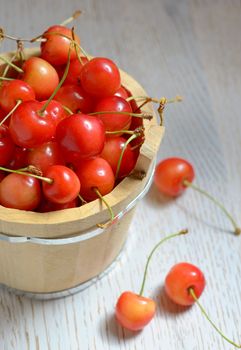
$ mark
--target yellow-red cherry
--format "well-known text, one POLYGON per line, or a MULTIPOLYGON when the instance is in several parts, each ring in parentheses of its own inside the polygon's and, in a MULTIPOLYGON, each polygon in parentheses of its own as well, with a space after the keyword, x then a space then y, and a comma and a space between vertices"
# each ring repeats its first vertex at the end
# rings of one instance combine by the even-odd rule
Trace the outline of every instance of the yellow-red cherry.
POLYGON ((129 291, 127 291, 122 293, 118 299, 115 310, 116 317, 119 322, 123 327, 133 331, 138 331, 144 328, 153 318, 155 314, 156 309, 156 305, 155 301, 150 298, 144 297, 129 291))

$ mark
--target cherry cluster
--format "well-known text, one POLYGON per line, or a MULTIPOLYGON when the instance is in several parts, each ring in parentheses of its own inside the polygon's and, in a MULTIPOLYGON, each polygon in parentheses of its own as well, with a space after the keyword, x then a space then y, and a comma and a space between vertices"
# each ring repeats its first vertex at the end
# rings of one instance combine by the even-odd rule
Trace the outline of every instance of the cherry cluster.
MULTIPOLYGON (((108 194, 122 179, 130 174, 134 168, 139 154, 140 147, 144 140, 144 132, 142 114, 128 90, 121 83, 120 72, 116 64, 110 59, 101 57, 90 58, 80 46, 80 40, 74 31, 63 25, 54 25, 46 30, 42 35, 31 40, 33 42, 40 41, 40 56, 24 57, 24 51, 18 49, 11 60, 1 57, 5 64, 2 70, 0 92, 0 205, 10 208, 43 212, 75 207, 108 194)), ((13 38, 1 33, 2 37, 13 38)))

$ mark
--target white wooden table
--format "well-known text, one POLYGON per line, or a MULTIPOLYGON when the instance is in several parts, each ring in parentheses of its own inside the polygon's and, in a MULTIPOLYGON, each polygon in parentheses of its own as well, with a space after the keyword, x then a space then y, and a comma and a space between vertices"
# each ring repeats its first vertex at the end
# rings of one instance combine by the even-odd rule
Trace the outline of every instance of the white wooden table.
MULTIPOLYGON (((117 349, 214 350, 233 349, 221 339, 203 318, 197 306, 187 309, 177 307, 169 301, 163 292, 163 282, 166 274, 173 264, 182 261, 188 261, 200 267, 206 275, 207 286, 200 300, 211 316, 230 338, 241 342, 241 236, 235 237, 230 231, 230 224, 220 211, 206 200, 190 190, 177 200, 168 200, 161 197, 153 186, 143 201, 139 204, 123 254, 109 274, 84 291, 68 298, 51 301, 35 301, 16 296, 0 288, 0 348, 4 350, 72 350, 117 349), (190 235, 168 243, 162 247, 151 263, 145 295, 155 298, 158 308, 156 317, 144 331, 134 334, 121 328, 115 321, 113 313, 116 300, 123 290, 132 290, 138 292, 146 258, 155 243, 163 236, 185 227, 189 227, 190 235)), ((82 38, 82 45, 93 55, 106 56, 115 60, 121 68, 132 74, 152 96, 172 97, 178 94, 184 95, 184 102, 166 108, 166 134, 159 153, 159 160, 171 156, 181 156, 192 162, 196 170, 196 182, 221 199, 241 224, 241 38, 241 3, 237 0, 195 0, 183 1, 173 0, 127 1, 95 0, 69 1, 1 0, 0 24, 8 33, 26 37, 37 35, 50 25, 60 22, 79 7, 86 12, 76 23, 76 30, 82 38)), ((9 43, 4 43, 1 48, 6 51, 11 48, 9 43)))

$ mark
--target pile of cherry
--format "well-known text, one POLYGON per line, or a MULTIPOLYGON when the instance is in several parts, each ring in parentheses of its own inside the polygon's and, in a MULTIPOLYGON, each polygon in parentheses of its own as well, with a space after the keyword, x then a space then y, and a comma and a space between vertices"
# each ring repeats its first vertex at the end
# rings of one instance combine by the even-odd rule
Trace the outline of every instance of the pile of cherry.
MULTIPOLYGON (((55 24, 41 35, 41 44, 39 57, 24 58, 24 53, 19 49, 10 61, 1 56, 0 59, 6 63, 2 71, 0 93, 0 205, 10 208, 43 212, 75 207, 105 195, 112 191, 115 186, 134 169, 141 145, 144 139, 142 114, 130 97, 130 93, 122 86, 119 69, 113 61, 107 58, 98 57, 91 59, 83 55, 80 45, 80 39, 74 32, 65 26, 55 24), (13 79, 10 70, 15 72, 13 79)), ((10 37, 2 32, 2 37, 10 37)))
MULTIPOLYGON (((141 112, 141 107, 150 101, 159 102, 160 117, 167 99, 158 101, 147 97, 138 107, 134 97, 122 86, 119 69, 114 62, 106 58, 89 58, 81 47, 79 37, 72 30, 62 25, 56 25, 51 27, 38 37, 29 41, 33 42, 41 41, 40 56, 25 59, 21 40, 0 32, 1 39, 8 38, 17 42, 17 51, 10 59, 0 56, 4 64, 0 79, 0 205, 10 208, 43 212, 75 207, 98 198, 102 199, 107 206, 113 219, 113 212, 103 197, 113 190, 114 186, 133 171, 144 139, 143 118, 151 118, 141 112)), ((205 287, 205 278, 200 269, 189 263, 179 263, 172 268, 165 279, 166 294, 176 303, 182 305, 191 305, 196 302, 205 316, 224 339, 236 347, 241 347, 226 337, 212 322, 198 300, 205 287)), ((153 249, 147 260, 143 280, 139 294, 128 291, 121 294, 116 305, 116 317, 122 326, 133 331, 140 330, 150 322, 156 312, 156 303, 151 299, 143 296, 148 267, 154 253, 162 243, 177 236, 187 234, 187 229, 163 238, 153 249)), ((203 194, 219 206, 230 221, 236 234, 240 234, 241 230, 224 206, 209 194, 192 183, 194 179, 194 168, 185 159, 171 158, 160 162, 156 168, 154 181, 159 191, 169 196, 179 196, 188 186, 203 194)))

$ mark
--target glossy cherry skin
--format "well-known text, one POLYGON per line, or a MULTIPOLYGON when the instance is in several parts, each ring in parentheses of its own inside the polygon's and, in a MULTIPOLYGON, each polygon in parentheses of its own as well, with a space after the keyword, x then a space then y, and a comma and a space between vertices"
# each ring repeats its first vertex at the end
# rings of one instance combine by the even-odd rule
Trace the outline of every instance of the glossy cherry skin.
POLYGON ((30 149, 28 152, 27 158, 27 162, 29 165, 33 165, 39 169, 41 170, 44 175, 49 167, 53 165, 64 165, 65 163, 61 150, 57 142, 53 141, 49 141, 49 142, 41 144, 41 145, 35 148, 30 149))
POLYGON ((170 299, 176 303, 180 305, 187 306, 192 305, 195 301, 189 292, 189 288, 193 288, 195 295, 199 298, 203 291, 205 286, 205 279, 203 274, 201 270, 196 266, 186 262, 182 262, 174 265, 167 275, 165 281, 165 290, 170 299))
POLYGON ((22 68, 24 72, 21 77, 21 79, 29 84, 33 89, 36 95, 36 99, 40 101, 43 100, 47 100, 54 91, 58 85, 59 81, 58 73, 50 63, 43 59, 39 57, 31 57, 25 61, 22 68))
POLYGON ((51 179, 54 181, 50 184, 43 181, 42 185, 43 189, 44 196, 50 201, 55 203, 64 204, 72 201, 72 200, 76 199, 80 191, 80 182, 77 176, 74 171, 62 165, 51 165, 47 170, 45 174, 46 177, 51 179))
POLYGON ((22 168, 27 166, 28 164, 27 160, 28 150, 27 148, 24 148, 16 146, 15 149, 13 156, 7 166, 8 169, 12 169, 14 170, 22 168))
POLYGON ((83 161, 79 162, 76 171, 77 176, 78 176, 81 183, 81 188, 80 193, 83 198, 87 201, 91 201, 99 198, 97 194, 92 190, 96 187, 103 196, 111 192, 114 187, 115 181, 114 175, 110 165, 107 161, 99 157, 95 157, 97 158, 83 160, 83 161))
MULTIPOLYGON (((54 121, 56 125, 62 120, 66 118, 69 114, 66 112, 61 103, 56 100, 51 100, 46 109, 47 114, 51 116, 52 120, 54 121)), ((41 101, 42 106, 44 105, 46 101, 41 101)))
POLYGON ((69 84, 80 85, 80 75, 83 67, 88 61, 89 60, 85 57, 81 57, 81 59, 82 63, 81 64, 78 58, 74 59, 70 62, 70 64, 67 76, 64 82, 64 85, 69 84))
POLYGON ((79 113, 77 112, 86 113, 90 113, 93 109, 93 99, 85 92, 81 86, 75 85, 71 84, 73 85, 65 85, 61 87, 55 97, 56 100, 66 107, 67 107, 74 113, 79 113))
MULTIPOLYGON (((67 63, 70 44, 72 39, 72 34, 71 29, 64 26, 58 25, 54 25, 49 28, 44 33, 42 37, 48 40, 41 43, 41 57, 52 64, 57 66, 58 65, 66 64, 67 63)), ((76 58, 76 51, 72 47, 70 57, 71 60, 76 58)), ((80 45, 80 38, 75 34, 75 41, 80 45)))
POLYGON ((170 196, 175 197, 180 195, 184 192, 187 187, 184 184, 184 180, 192 182, 195 176, 194 170, 191 164, 185 160, 181 158, 169 158, 162 161, 158 164, 156 168, 154 177, 154 181, 159 191, 164 194, 170 196))
POLYGON ((12 208, 17 209, 30 211, 35 209, 39 205, 41 198, 41 188, 39 180, 36 179, 30 176, 22 175, 13 173, 8 175, 1 181, 0 186, 0 204, 8 208, 12 208))
MULTIPOLYGON (((116 96, 107 97, 102 99, 98 101, 97 105, 95 107, 95 112, 108 112, 103 114, 97 114, 98 118, 100 118, 103 122, 107 131, 128 130, 130 126, 132 117, 128 114, 115 113, 113 112, 117 112, 132 113, 131 107, 129 103, 120 97, 116 96), (110 111, 114 111, 111 113, 107 113, 110 111)), ((115 135, 111 135, 111 137, 123 134, 121 133, 115 135)))
POLYGON ((129 291, 125 291, 127 292, 122 293, 117 302, 115 310, 115 314, 118 321, 123 327, 128 329, 132 331, 138 331, 144 328, 153 318, 155 314, 156 308, 156 304, 152 299, 141 296, 129 291))
MULTIPOLYGON (((109 138, 106 140, 104 148, 100 156, 106 160, 111 166, 114 173, 115 175, 117 169, 118 163, 123 149, 126 142, 126 139, 122 137, 116 137, 114 138, 109 138)), ((135 154, 131 149, 131 148, 130 144, 128 144, 123 155, 118 175, 118 179, 126 176, 132 171, 135 166, 136 162, 136 158, 135 154)))
POLYGON ((50 114, 48 114, 46 110, 42 116, 39 112, 42 106, 41 102, 35 101, 27 101, 20 104, 11 117, 9 128, 11 136, 16 145, 23 147, 29 148, 36 147, 47 141, 51 140, 54 135, 55 135, 56 125, 50 114))
POLYGON ((21 80, 16 79, 16 80, 9 81, 5 81, 2 85, 1 89, 0 90, 0 104, 3 110, 7 113, 11 111, 15 106, 18 100, 25 101, 34 100, 35 98, 35 93, 32 87, 27 83, 21 80))
POLYGON ((126 89, 122 86, 116 91, 117 92, 113 95, 116 96, 120 97, 124 99, 125 99, 129 97, 129 95, 126 89))
POLYGON ((83 114, 74 114, 61 121, 58 125, 56 131, 56 138, 62 149, 65 158, 67 162, 71 162, 75 163, 84 158, 89 158, 100 154, 104 146, 105 138, 105 133, 104 126, 101 120, 95 117, 83 114))
POLYGON ((87 63, 84 66, 81 72, 80 78, 82 87, 90 94, 95 96, 99 96, 101 97, 114 95, 120 87, 121 85, 120 73, 118 68, 114 62, 106 58, 97 57, 92 59, 87 63))
POLYGON ((8 164, 14 155, 15 149, 15 145, 11 137, 7 126, 5 125, 1 125, 0 128, 0 166, 4 166, 8 164))

